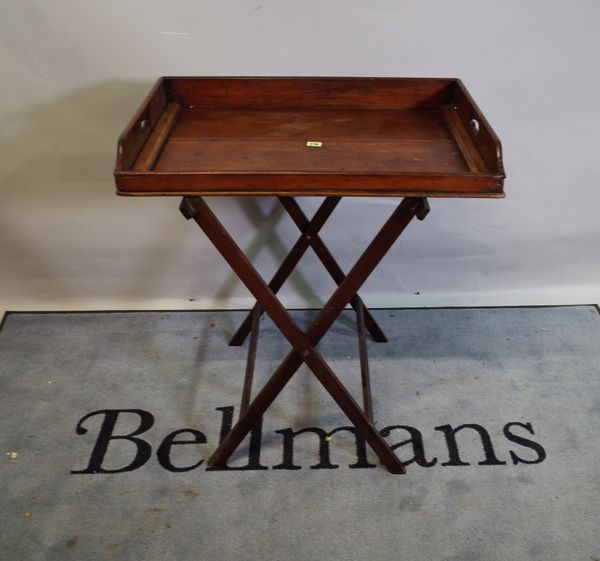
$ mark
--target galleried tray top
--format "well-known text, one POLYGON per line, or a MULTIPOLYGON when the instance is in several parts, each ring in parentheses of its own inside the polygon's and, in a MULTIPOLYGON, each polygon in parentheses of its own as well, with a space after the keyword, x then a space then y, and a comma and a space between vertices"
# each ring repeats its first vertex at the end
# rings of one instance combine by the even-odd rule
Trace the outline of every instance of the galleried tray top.
POLYGON ((429 78, 361 78, 170 77, 159 79, 119 139, 115 181, 120 195, 302 195, 466 197, 503 197, 504 174, 500 141, 460 80, 429 78))

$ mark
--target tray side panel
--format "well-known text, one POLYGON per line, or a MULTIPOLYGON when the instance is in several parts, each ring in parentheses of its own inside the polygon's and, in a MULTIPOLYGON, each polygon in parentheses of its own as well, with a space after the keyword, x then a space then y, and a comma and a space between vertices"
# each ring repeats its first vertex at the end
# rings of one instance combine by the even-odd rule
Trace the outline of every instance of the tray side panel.
POLYGON ((181 112, 181 108, 179 104, 173 102, 169 102, 161 115, 134 163, 132 169, 136 171, 147 171, 153 169, 155 164, 166 144, 169 136, 176 124, 181 112))
POLYGON ((446 121, 448 127, 470 171, 474 173, 483 173, 489 171, 485 163, 473 141, 469 133, 458 116, 457 112, 452 106, 447 106, 442 109, 442 113, 446 121))
POLYGON ((420 78, 325 78, 291 77, 272 78, 260 77, 168 77, 165 81, 169 97, 186 108, 209 109, 322 109, 330 108, 343 109, 432 109, 451 102, 456 79, 420 78))
POLYGON ((300 196, 398 196, 503 198, 502 179, 494 176, 467 173, 449 174, 397 174, 393 175, 327 174, 294 173, 278 174, 225 173, 217 174, 148 172, 135 173, 125 172, 116 175, 118 194, 140 196, 160 195, 195 196, 277 196, 281 195, 300 196))
POLYGON ((167 104, 167 94, 165 86, 164 79, 160 78, 155 84, 119 138, 117 149, 117 157, 115 171, 128 170, 132 168, 143 147, 160 118, 167 104))
POLYGON ((481 155, 487 166, 490 172, 498 174, 504 175, 501 143, 491 126, 461 81, 457 79, 455 87, 453 105, 461 122, 470 135, 471 139, 481 155))

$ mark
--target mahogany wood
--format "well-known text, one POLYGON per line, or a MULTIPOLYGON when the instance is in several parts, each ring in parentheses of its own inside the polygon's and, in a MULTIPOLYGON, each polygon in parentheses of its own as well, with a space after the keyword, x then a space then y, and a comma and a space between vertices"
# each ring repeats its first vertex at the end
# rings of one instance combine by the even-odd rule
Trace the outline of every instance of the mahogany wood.
POLYGON ((361 379, 363 398, 364 413, 371 423, 374 423, 371 386, 370 379, 370 373, 368 361, 368 355, 365 332, 365 314, 364 305, 361 301, 356 309, 357 321, 357 329, 361 375, 361 379))
POLYGON ((451 100, 456 80, 441 78, 401 78, 341 77, 168 77, 164 79, 169 97, 182 103, 186 108, 199 109, 266 109, 323 109, 327 108, 366 109, 432 109, 451 100))
POLYGON ((160 78, 155 84, 140 107, 136 112, 120 137, 118 142, 117 153, 117 161, 115 169, 115 177, 118 178, 120 173, 133 168, 138 157, 151 132, 159 120, 163 111, 167 104, 167 96, 164 84, 164 79, 160 78))
MULTIPOLYGON (((276 295, 310 245, 337 285, 341 284, 346 275, 317 233, 341 199, 337 197, 327 197, 310 221, 308 219, 297 202, 292 197, 279 197, 280 201, 302 234, 290 251, 269 283, 269 287, 276 295)), ((235 346, 242 345, 251 328, 252 318, 257 305, 250 311, 230 341, 230 345, 235 346)), ((387 342, 387 338, 370 313, 363 304, 366 326, 374 340, 378 342, 387 342)), ((359 296, 355 295, 350 302, 351 306, 358 311, 358 305, 362 302, 359 296)))
POLYGON ((482 173, 487 171, 487 167, 482 157, 476 148, 456 111, 448 106, 442 107, 442 113, 447 123, 449 129, 466 163, 469 170, 474 173, 482 173))
POLYGON ((502 197, 504 176, 500 142, 461 82, 455 79, 391 78, 222 78, 182 77, 159 80, 120 138, 115 177, 118 193, 125 195, 199 195, 368 196, 502 197), (315 141, 321 146, 308 146, 315 141))
MULTIPOLYGON (((328 197, 323 202, 310 222, 306 224, 303 230, 303 234, 297 241, 284 259, 268 284, 271 291, 275 294, 277 294, 302 257, 306 252, 310 245, 310 240, 315 236, 325 223, 339 202, 340 197, 328 197)), ((229 344, 232 346, 238 346, 242 345, 251 328, 251 322, 256 313, 261 316, 262 310, 257 302, 231 339, 229 344)))
POLYGON ((153 169, 163 148, 165 147, 167 140, 176 123, 181 111, 181 105, 172 102, 167 104, 164 111, 159 118, 155 126, 141 150, 138 157, 133 165, 133 170, 138 171, 147 171, 153 169))
POLYGON ((504 178, 504 173, 501 144, 499 139, 489 123, 465 87, 461 80, 456 80, 452 105, 456 111, 464 126, 469 132, 472 139, 491 172, 499 174, 504 178), (478 127, 477 132, 472 125, 473 120, 477 121, 478 127))
POLYGON ((500 141, 460 80, 428 78, 215 78, 160 78, 119 138, 115 176, 119 195, 185 195, 180 208, 186 217, 194 219, 258 301, 232 340, 237 345, 251 332, 239 420, 207 462, 212 466, 222 466, 248 433, 259 424, 265 411, 304 361, 391 472, 404 474, 404 467, 374 426, 365 330, 369 330, 377 342, 387 340, 356 292, 415 215, 422 220, 430 210, 425 197, 503 197, 504 173, 500 141), (206 204, 203 195, 277 195, 302 234, 268 285, 260 276, 206 204), (343 196, 406 196, 346 276, 317 233, 343 196), (301 330, 275 295, 309 246, 314 251, 339 286, 306 331, 301 330), (360 408, 315 348, 348 303, 356 309, 364 411, 360 408), (251 396, 261 313, 263 308, 292 346, 292 350, 252 401, 251 396), (292 196, 323 196, 327 199, 310 221, 292 196))
MULTIPOLYGON (((318 233, 314 233, 308 240, 313 250, 338 287, 343 282, 346 276, 344 272, 328 248, 320 237, 318 233)), ((357 311, 359 303, 363 305, 366 327, 374 341, 379 342, 387 342, 387 338, 371 314, 362 301, 357 293, 350 301, 350 305, 357 311)), ((286 210, 288 214, 300 231, 304 231, 308 224, 308 220, 298 202, 293 197, 279 197, 280 201, 286 210)))
POLYGON ((315 348, 318 343, 414 216, 422 217, 427 208, 425 200, 405 198, 398 206, 319 313, 305 333, 300 329, 203 200, 199 198, 183 198, 181 209, 186 218, 193 218, 257 300, 290 343, 293 349, 250 404, 245 414, 230 431, 207 462, 212 466, 222 466, 252 428, 259 423, 264 412, 295 373, 304 361, 362 435, 391 473, 405 473, 404 467, 389 446, 315 348))
POLYGON ((250 402, 257 349, 260 324, 260 320, 262 313, 262 307, 257 303, 252 310, 251 319, 251 332, 250 343, 248 348, 248 352, 244 384, 242 392, 242 398, 240 408, 240 417, 244 416, 248 408, 250 402))

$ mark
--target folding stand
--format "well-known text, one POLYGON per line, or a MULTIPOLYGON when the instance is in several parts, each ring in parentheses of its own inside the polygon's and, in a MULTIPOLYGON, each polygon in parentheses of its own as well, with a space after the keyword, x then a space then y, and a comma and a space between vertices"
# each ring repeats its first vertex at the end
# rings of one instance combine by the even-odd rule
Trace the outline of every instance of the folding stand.
POLYGON ((318 236, 318 232, 339 201, 341 197, 327 197, 312 220, 308 221, 295 200, 290 197, 279 197, 302 234, 269 284, 265 282, 201 197, 184 197, 181 206, 182 213, 188 219, 193 218, 258 302, 231 340, 231 345, 240 345, 250 330, 251 337, 239 420, 208 460, 210 466, 223 466, 245 437, 259 421, 269 406, 304 362, 344 412, 391 473, 402 474, 406 469, 373 425, 371 390, 365 339, 365 326, 377 341, 384 341, 385 337, 356 293, 414 216, 422 221, 430 210, 426 198, 405 198, 399 205, 345 277, 332 255, 318 236), (302 331, 275 295, 309 245, 313 248, 339 286, 306 331, 302 331), (346 388, 324 360, 315 347, 349 303, 355 308, 357 317, 364 409, 360 408, 346 388), (292 350, 251 402, 250 398, 260 318, 263 309, 292 346, 292 350))

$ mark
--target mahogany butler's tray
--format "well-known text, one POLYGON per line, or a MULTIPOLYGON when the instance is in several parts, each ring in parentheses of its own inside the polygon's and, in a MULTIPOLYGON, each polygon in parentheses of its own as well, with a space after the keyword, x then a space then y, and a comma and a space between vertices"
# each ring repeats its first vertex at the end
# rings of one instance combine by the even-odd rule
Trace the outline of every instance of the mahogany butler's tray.
POLYGON ((240 345, 250 335, 239 419, 209 458, 208 465, 222 467, 303 363, 307 365, 391 473, 404 473, 405 467, 375 426, 371 395, 366 332, 378 343, 387 340, 357 292, 413 218, 423 220, 429 211, 427 197, 502 197, 504 176, 499 140, 459 80, 451 79, 374 78, 160 78, 119 139, 115 176, 118 193, 126 195, 182 195, 181 213, 195 221, 258 301, 231 339, 230 345, 240 345), (203 195, 276 195, 301 233, 268 285, 203 199, 203 195), (343 196, 397 196, 402 200, 346 275, 318 234, 343 196), (276 294, 310 246, 335 281, 337 288, 305 331, 294 321, 276 294), (362 409, 319 352, 317 345, 349 303, 356 310, 363 403, 362 409), (293 348, 252 400, 252 383, 261 315, 265 311, 293 348), (309 220, 294 196, 325 196, 321 206, 309 220))
POLYGON ((386 78, 235 78, 176 77, 160 78, 119 139, 115 176, 118 193, 124 195, 286 195, 399 196, 502 197, 504 174, 499 140, 461 82, 455 79, 386 78))

